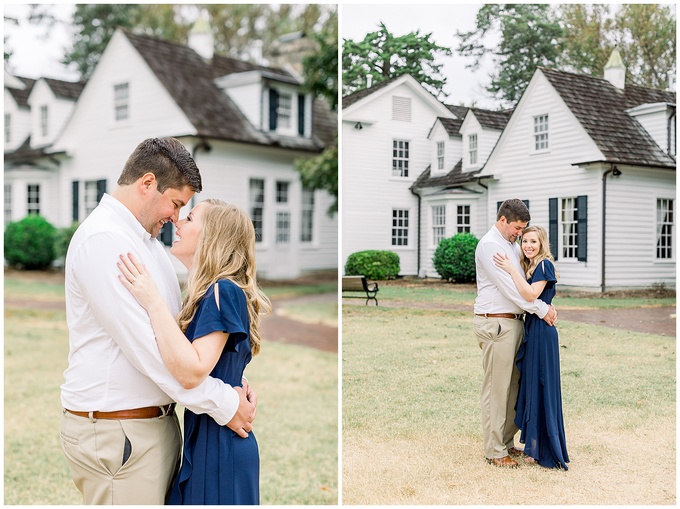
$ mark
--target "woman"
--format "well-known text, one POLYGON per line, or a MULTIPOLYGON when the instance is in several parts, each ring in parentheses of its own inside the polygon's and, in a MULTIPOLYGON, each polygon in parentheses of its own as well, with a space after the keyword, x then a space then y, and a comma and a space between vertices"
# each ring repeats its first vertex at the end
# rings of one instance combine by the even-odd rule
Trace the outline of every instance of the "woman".
MULTIPOLYGON (((521 377, 516 411, 515 424, 521 431, 520 442, 525 444, 524 452, 528 463, 537 463, 544 467, 569 469, 566 464, 569 460, 566 447, 562 408, 558 333, 554 326, 550 326, 536 315, 527 313, 525 321, 525 335, 517 356, 517 365, 521 377)), ((521 241, 522 252, 521 265, 525 274, 520 273, 505 254, 495 254, 494 263, 510 274, 522 297, 528 301, 539 299, 550 305, 555 295, 556 274, 545 229, 537 226, 529 226, 523 230, 521 241)))
MULTIPOLYGON (((260 348, 259 316, 270 311, 270 303, 256 284, 255 235, 251 220, 241 209, 218 200, 210 199, 196 205, 185 219, 177 223, 176 240, 169 251, 189 269, 186 297, 176 323, 145 267, 132 256, 121 256, 119 279, 149 313, 161 355, 170 372, 186 388, 197 387, 209 374, 233 386, 241 386, 244 369, 260 348)), ((201 505, 205 504, 242 505, 259 504, 259 455, 257 442, 252 432, 244 439, 227 427, 219 425, 206 414, 197 415, 186 408, 184 415, 184 443, 182 465, 172 489, 170 504, 201 505)))

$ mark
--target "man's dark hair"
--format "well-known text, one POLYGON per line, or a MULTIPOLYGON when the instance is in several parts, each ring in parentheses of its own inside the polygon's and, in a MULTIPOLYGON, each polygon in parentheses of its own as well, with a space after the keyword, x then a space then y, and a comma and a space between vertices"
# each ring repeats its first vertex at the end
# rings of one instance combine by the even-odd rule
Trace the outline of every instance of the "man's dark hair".
POLYGON ((176 138, 149 138, 140 143, 128 159, 118 180, 118 185, 131 185, 149 171, 155 175, 157 183, 157 190, 162 193, 169 188, 180 190, 188 185, 196 194, 202 190, 202 182, 199 170, 196 165, 194 160, 186 148, 176 138))
POLYGON ((531 218, 528 208, 520 199, 508 199, 502 203, 498 210, 497 217, 497 222, 503 216, 505 217, 508 223, 518 221, 528 223, 531 218))

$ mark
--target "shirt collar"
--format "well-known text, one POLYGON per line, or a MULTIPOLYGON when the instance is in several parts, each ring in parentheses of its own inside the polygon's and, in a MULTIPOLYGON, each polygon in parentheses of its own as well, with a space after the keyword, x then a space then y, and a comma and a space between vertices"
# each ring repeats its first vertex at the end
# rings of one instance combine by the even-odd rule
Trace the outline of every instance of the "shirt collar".
POLYGON ((117 199, 105 192, 100 202, 100 205, 110 210, 143 241, 150 241, 155 240, 145 229, 131 211, 117 199))

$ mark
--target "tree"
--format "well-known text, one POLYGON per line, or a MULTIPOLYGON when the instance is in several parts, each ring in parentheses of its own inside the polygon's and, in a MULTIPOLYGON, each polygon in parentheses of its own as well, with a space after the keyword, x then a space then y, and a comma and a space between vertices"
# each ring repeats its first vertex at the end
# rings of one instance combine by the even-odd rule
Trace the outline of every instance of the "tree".
MULTIPOLYGON (((319 44, 319 51, 303 59, 303 71, 304 77, 303 90, 310 92, 325 99, 333 111, 337 111, 338 99, 338 67, 337 24, 331 24, 324 31, 315 38, 319 44)), ((330 216, 338 212, 338 150, 336 137, 335 143, 324 150, 320 155, 310 158, 296 160, 295 167, 299 171, 303 186, 313 189, 324 189, 335 199, 327 211, 330 216)))
POLYGON ((623 4, 616 15, 616 23, 619 33, 619 45, 622 57, 627 67, 627 79, 636 84, 653 88, 668 89, 671 75, 675 75, 677 69, 676 58, 676 21, 673 11, 669 5, 649 4, 623 4))
POLYGON ((563 36, 563 30, 553 15, 549 4, 484 4, 477 13, 477 29, 466 33, 457 32, 456 35, 461 41, 457 52, 462 55, 475 57, 476 62, 466 67, 474 70, 478 69, 480 60, 487 55, 493 55, 494 67, 499 70, 490 76, 491 80, 487 90, 497 98, 511 104, 515 103, 520 97, 538 66, 546 66, 555 67, 561 53, 560 42, 563 36), (485 37, 493 31, 500 33, 501 39, 497 47, 487 47, 484 42, 485 37))
POLYGON ((614 30, 614 21, 609 4, 566 4, 558 7, 558 16, 561 21, 564 36, 562 54, 560 60, 562 69, 590 76, 602 76, 604 68, 616 44, 613 34, 614 30))
POLYGON ((437 45, 432 39, 432 33, 421 35, 419 30, 400 36, 396 36, 389 32, 384 23, 380 22, 378 31, 369 33, 359 43, 349 39, 343 39, 343 96, 367 87, 367 76, 371 76, 373 83, 379 83, 404 74, 410 74, 436 96, 441 98, 447 95, 443 90, 447 80, 441 73, 442 64, 436 64, 435 60, 439 55, 450 56, 452 49, 437 45))

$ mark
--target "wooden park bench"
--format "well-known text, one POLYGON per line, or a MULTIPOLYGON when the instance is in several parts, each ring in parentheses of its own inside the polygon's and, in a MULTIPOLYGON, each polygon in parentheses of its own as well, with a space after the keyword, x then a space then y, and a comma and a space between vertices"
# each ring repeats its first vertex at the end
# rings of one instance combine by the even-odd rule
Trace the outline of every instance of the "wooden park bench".
POLYGON ((368 305, 369 300, 374 300, 377 307, 378 303, 376 296, 377 292, 379 291, 377 282, 368 282, 365 276, 342 276, 342 288, 343 298, 362 298, 366 297, 366 305, 368 305), (345 295, 345 293, 361 293, 365 295, 345 295))

